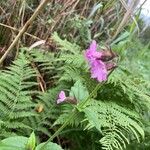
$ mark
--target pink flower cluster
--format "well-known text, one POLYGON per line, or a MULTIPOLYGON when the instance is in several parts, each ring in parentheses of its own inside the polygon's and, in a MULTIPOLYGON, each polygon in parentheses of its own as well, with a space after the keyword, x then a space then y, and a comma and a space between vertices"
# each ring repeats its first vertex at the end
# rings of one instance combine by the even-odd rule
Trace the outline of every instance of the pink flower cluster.
POLYGON ((107 74, 108 76, 107 67, 106 65, 101 59, 103 55, 103 53, 102 52, 98 52, 97 50, 97 46, 96 41, 93 40, 91 44, 90 43, 90 47, 86 50, 85 55, 85 56, 89 63, 90 67, 91 74, 91 78, 95 78, 96 79, 100 82, 107 80, 107 74))

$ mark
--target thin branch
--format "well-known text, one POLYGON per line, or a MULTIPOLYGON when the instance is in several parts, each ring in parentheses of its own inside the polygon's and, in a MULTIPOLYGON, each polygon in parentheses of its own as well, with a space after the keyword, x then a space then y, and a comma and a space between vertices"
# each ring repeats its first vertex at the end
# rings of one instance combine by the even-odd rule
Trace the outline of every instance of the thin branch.
POLYGON ((0 64, 2 64, 2 63, 5 59, 9 53, 14 47, 20 38, 26 31, 31 24, 33 23, 34 19, 38 16, 40 12, 50 0, 43 0, 39 5, 33 14, 30 18, 25 24, 20 31, 14 40, 4 54, 1 58, 0 60, 0 64))
MULTIPOLYGON (((105 43, 111 43, 111 41, 113 41, 115 39, 125 26, 129 20, 132 15, 132 14, 134 10, 136 4, 137 6, 136 2, 139 2, 139 0, 135 1, 133 0, 131 3, 130 7, 129 7, 124 15, 123 19, 121 20, 120 24, 117 29, 115 33, 112 38, 112 39, 109 40, 105 43)), ((120 0, 121 2, 123 1, 121 0, 120 0)))
MULTIPOLYGON (((136 25, 138 30, 138 34, 140 30, 137 22, 133 14, 131 14, 131 17, 136 25)), ((128 7, 125 1, 124 0, 120 0, 120 1, 125 9, 127 10, 125 11, 128 11, 128 7)))
MULTIPOLYGON (((19 32, 21 31, 11 26, 1 23, 0 22, 0 26, 2 26, 14 31, 19 32)), ((31 37, 35 39, 41 40, 43 40, 38 37, 34 35, 30 34, 26 32, 24 34, 31 37)))

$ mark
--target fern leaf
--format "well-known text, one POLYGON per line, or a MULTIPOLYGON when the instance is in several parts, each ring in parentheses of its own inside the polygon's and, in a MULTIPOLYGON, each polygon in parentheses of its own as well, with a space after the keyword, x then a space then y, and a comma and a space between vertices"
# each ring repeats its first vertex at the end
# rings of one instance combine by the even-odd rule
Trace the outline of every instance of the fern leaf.
POLYGON ((95 127, 103 136, 103 137, 100 141, 100 142, 102 145, 103 149, 108 150, 112 150, 113 148, 122 149, 126 147, 126 144, 129 144, 128 137, 129 136, 134 135, 134 136, 139 143, 141 138, 142 140, 144 137, 144 132, 138 121, 137 121, 139 118, 134 119, 133 116, 135 117, 134 112, 132 115, 132 111, 128 110, 128 111, 120 106, 114 103, 97 101, 96 100, 92 100, 86 107, 84 110, 86 117, 87 118, 83 120, 85 121, 83 122, 88 121, 88 123, 86 127, 84 128, 89 130, 95 127))

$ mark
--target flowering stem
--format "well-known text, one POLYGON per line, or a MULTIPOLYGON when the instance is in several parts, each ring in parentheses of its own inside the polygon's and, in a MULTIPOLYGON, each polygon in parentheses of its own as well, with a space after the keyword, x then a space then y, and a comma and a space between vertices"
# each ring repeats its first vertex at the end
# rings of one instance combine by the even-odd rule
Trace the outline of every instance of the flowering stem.
POLYGON ((68 118, 60 128, 48 139, 40 149, 41 150, 43 150, 44 147, 57 136, 58 136, 61 131, 66 127, 72 118, 76 118, 75 117, 78 113, 78 111, 74 110, 69 116, 68 118))
MULTIPOLYGON (((41 150, 43 150, 44 147, 57 136, 58 136, 61 131, 69 124, 70 120, 74 119, 79 112, 75 109, 74 110, 71 114, 70 114, 68 118, 60 128, 48 139, 40 149, 41 150)), ((101 86, 102 84, 99 83, 91 93, 88 98, 83 101, 83 102, 79 104, 78 109, 81 109, 79 110, 83 109, 83 108, 88 101, 94 96, 101 86)))
POLYGON ((96 94, 99 89, 103 84, 100 83, 98 84, 97 85, 95 88, 88 97, 88 98, 83 101, 83 102, 79 104, 78 109, 82 109, 93 96, 96 95, 96 94))
MULTIPOLYGON (((74 110, 69 116, 68 118, 60 128, 50 137, 40 149, 41 150, 43 150, 44 147, 57 136, 58 136, 61 131, 67 126, 72 119, 76 119, 75 118, 79 112, 78 110, 80 110, 84 109, 84 106, 90 101, 93 96, 94 98, 94 94, 95 96, 97 92, 103 84, 104 84, 108 81, 105 81, 105 82, 97 84, 97 85, 88 97, 87 99, 86 99, 77 106, 74 110)), ((114 70, 113 68, 109 73, 107 77, 109 77, 112 73, 114 70)))

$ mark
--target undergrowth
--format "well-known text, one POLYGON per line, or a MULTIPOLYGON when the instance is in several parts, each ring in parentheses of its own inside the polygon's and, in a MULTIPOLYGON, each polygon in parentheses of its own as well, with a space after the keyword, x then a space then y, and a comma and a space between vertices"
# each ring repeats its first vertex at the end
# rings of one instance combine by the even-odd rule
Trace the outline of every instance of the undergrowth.
MULTIPOLYGON (((147 134, 146 129, 149 117, 145 117, 149 110, 150 99, 148 93, 149 86, 148 77, 143 77, 140 72, 146 70, 142 64, 144 60, 141 60, 139 67, 135 64, 136 75, 128 63, 128 59, 135 61, 135 58, 130 56, 129 58, 124 55, 120 53, 120 60, 116 69, 111 74, 106 83, 102 83, 92 97, 89 96, 98 84, 95 80, 90 78, 88 69, 88 65, 84 57, 84 52, 79 45, 70 43, 69 41, 60 39, 58 34, 54 33, 53 39, 58 47, 58 52, 56 56, 53 52, 44 52, 39 49, 28 50, 28 48, 24 48, 20 50, 18 58, 14 61, 12 65, 4 70, 1 70, 0 83, 0 87, 1 95, 0 99, 1 119, 1 137, 7 137, 13 134, 29 136, 29 135, 33 129, 36 134, 39 142, 45 140, 53 135, 57 131, 58 127, 67 122, 68 128, 64 127, 64 130, 59 133, 60 134, 59 138, 65 141, 66 137, 69 141, 65 144, 61 144, 65 148, 69 147, 72 149, 81 149, 79 144, 86 135, 91 141, 94 137, 95 141, 92 145, 85 146, 85 149, 92 149, 98 147, 108 150, 115 149, 123 149, 133 141, 142 142, 147 134), (77 106, 69 103, 60 104, 56 104, 57 95, 62 90, 64 90, 68 96, 74 96, 77 100, 77 106), (76 143, 78 147, 72 147, 70 142, 74 139, 71 138, 77 139, 73 142, 76 143), (76 130, 81 132, 81 136, 76 138, 76 130), (76 112, 74 116, 68 120, 68 119, 73 112, 76 112), (139 69, 140 66, 143 70, 139 69), (87 102, 84 101, 88 98, 87 102)), ((130 43, 126 42, 123 46, 129 47, 130 43)), ((120 46, 116 44, 114 47, 120 46)), ((138 53, 136 49, 134 53, 138 53)))
MULTIPOLYGON (((149 113, 150 103, 150 97, 149 93, 150 89, 149 62, 150 58, 149 51, 150 45, 142 43, 137 36, 135 28, 137 19, 140 15, 138 14, 135 19, 132 15, 134 22, 129 22, 124 30, 126 23, 121 27, 119 25, 127 11, 122 1, 111 0, 111 2, 103 1, 73 1, 65 0, 61 2, 55 0, 50 2, 37 19, 29 29, 18 42, 18 45, 13 49, 17 51, 7 56, 8 61, 4 62, 0 71, 0 131, 1 146, 15 135, 15 142, 21 136, 26 136, 21 138, 23 143, 28 141, 26 137, 32 136, 29 138, 32 142, 32 148, 38 150, 51 147, 60 149, 81 150, 119 150, 128 149, 145 150, 150 148, 149 138, 150 139, 149 125, 150 117, 149 113), (106 46, 109 43, 113 51, 116 55, 112 61, 117 64, 109 73, 107 81, 99 82, 92 78, 89 70, 90 68, 85 56, 85 52, 92 39, 96 39, 100 50, 105 49, 110 52, 106 46), (45 44, 33 48, 29 47, 36 39, 40 40, 45 39, 45 44), (61 91, 65 92, 65 99, 62 103, 58 103, 58 98, 61 91), (35 135, 37 143, 46 142, 41 144, 35 148, 35 135), (56 142, 59 146, 49 141, 56 142), (36 134, 33 136, 32 131, 36 134)), ((8 0, 8 3, 1 1, 0 13, 2 17, 0 17, 0 55, 4 55, 3 54, 19 30, 18 27, 22 27, 32 12, 34 12, 39 3, 38 1, 12 1, 8 0), (13 4, 13 9, 8 8, 8 4, 13 4), (19 13, 19 20, 15 17, 19 13)), ((30 147, 30 141, 27 145, 30 147)), ((134 7, 130 10, 134 11, 134 7)))

